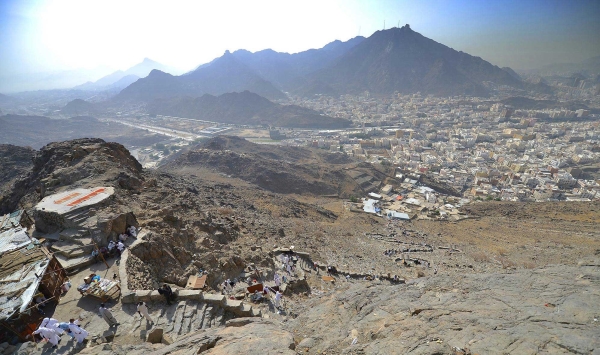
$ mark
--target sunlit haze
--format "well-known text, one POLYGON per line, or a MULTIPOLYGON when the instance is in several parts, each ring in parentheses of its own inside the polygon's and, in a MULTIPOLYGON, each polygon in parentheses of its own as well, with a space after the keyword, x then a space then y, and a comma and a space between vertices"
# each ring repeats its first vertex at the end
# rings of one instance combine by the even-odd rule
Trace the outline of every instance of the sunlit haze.
POLYGON ((86 68, 126 69, 146 57, 184 72, 221 55, 226 50, 246 49, 256 51, 268 48, 289 53, 320 47, 336 39, 347 40, 358 35, 367 36, 380 29, 401 25, 409 23, 414 30, 445 45, 483 58, 498 66, 510 66, 516 69, 535 68, 548 63, 581 61, 600 54, 600 43, 597 36, 600 31, 600 1, 304 1, 117 1, 113 0, 99 1, 66 0, 62 1, 9 1, 0 4, 0 42, 2 54, 0 58, 0 75, 86 68))

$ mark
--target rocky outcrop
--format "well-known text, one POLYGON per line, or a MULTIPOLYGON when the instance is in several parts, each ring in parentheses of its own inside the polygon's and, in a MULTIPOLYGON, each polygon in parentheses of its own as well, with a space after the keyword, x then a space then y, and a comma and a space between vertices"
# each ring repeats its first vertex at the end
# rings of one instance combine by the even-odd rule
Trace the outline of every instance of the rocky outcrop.
POLYGON ((12 212, 14 204, 10 199, 15 184, 26 178, 33 166, 32 159, 35 151, 28 147, 22 147, 0 143, 0 215, 12 212))
POLYGON ((557 266, 533 270, 523 270, 502 274, 441 275, 414 280, 404 285, 387 285, 364 282, 352 283, 331 294, 322 296, 309 303, 299 311, 299 317, 291 321, 290 328, 296 331, 300 340, 311 339, 300 343, 308 353, 415 354, 441 354, 564 353, 589 354, 600 347, 600 341, 597 336, 599 323, 596 304, 600 304, 600 269, 597 262, 585 264, 594 266, 569 267, 557 266))
MULTIPOLYGON (((229 355, 232 354, 274 354, 291 355, 296 354, 294 340, 291 333, 282 329, 281 325, 275 322, 266 320, 253 321, 241 326, 230 326, 223 328, 199 332, 180 340, 156 350, 153 354, 160 355, 177 354, 185 350, 186 353, 193 354, 229 355)), ((132 349, 131 355, 143 354, 142 349, 132 349)), ((236 320, 236 325, 242 324, 241 320, 236 320)))
POLYGON ((1 211, 13 211, 19 203, 31 206, 38 202, 43 197, 56 192, 66 186, 70 188, 92 186, 96 185, 110 186, 120 189, 134 189, 139 186, 138 181, 144 180, 141 176, 142 167, 123 145, 116 143, 108 143, 101 139, 85 138, 48 144, 33 155, 33 167, 27 176, 17 182, 12 189, 11 193, 2 199, 1 211))

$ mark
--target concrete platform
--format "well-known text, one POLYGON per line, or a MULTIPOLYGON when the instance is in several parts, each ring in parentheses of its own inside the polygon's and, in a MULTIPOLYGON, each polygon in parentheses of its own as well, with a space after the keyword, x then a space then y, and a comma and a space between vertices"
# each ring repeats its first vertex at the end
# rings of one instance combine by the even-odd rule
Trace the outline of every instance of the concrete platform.
POLYGON ((62 255, 57 253, 55 256, 66 271, 69 272, 95 263, 95 258, 90 255, 85 255, 73 258, 68 258, 62 255))
POLYGON ((82 207, 94 205, 104 200, 114 194, 114 188, 110 187, 95 187, 97 188, 90 189, 80 188, 51 195, 46 197, 35 206, 36 210, 61 214, 61 215, 82 207))
POLYGON ((66 241, 60 241, 53 243, 50 248, 54 253, 63 255, 67 258, 72 258, 87 255, 91 255, 94 246, 91 242, 86 245, 79 245, 66 241))

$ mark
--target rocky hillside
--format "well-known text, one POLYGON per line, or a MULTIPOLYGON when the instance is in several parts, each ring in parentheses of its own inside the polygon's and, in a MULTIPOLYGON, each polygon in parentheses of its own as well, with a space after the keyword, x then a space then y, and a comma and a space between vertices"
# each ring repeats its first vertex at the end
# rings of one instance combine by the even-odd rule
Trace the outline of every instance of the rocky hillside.
POLYGON ((216 97, 212 95, 206 94, 197 98, 186 97, 180 98, 155 100, 148 105, 148 113, 179 117, 192 118, 210 121, 246 125, 259 125, 283 127, 334 129, 348 127, 352 124, 350 120, 322 115, 313 110, 294 105, 282 105, 272 102, 265 98, 248 91, 238 93, 227 93, 216 97))
POLYGON ((177 171, 181 173, 189 172, 194 168, 204 168, 244 180, 269 191, 287 194, 295 194, 355 196, 362 195, 364 191, 359 182, 355 181, 348 173, 349 169, 364 172, 374 176, 380 182, 393 173, 382 168, 381 171, 370 165, 362 168, 350 158, 342 154, 332 154, 328 152, 294 147, 274 147, 266 145, 258 145, 237 137, 220 136, 183 154, 160 169, 164 171, 177 171))
POLYGON ((14 184, 25 178, 33 166, 32 159, 35 151, 31 148, 2 144, 0 147, 0 165, 3 169, 0 169, 0 206, 4 204, 4 200, 10 196, 14 188, 14 184))
MULTIPOLYGON (((47 194, 78 186, 115 186, 113 204, 133 213, 144 233, 124 263, 129 289, 150 290, 165 282, 181 289, 200 269, 208 272, 208 293, 214 294, 223 280, 237 277, 252 264, 270 279, 281 268, 273 248, 292 246, 304 253, 297 267, 302 289, 292 289, 284 295, 284 308, 278 313, 266 303, 260 320, 239 319, 177 338, 173 344, 143 343, 147 332, 133 316, 135 306, 119 303, 110 305, 121 323, 113 340, 100 345, 91 340, 82 350, 63 345, 68 353, 97 354, 153 353, 160 354, 294 354, 451 354, 556 353, 593 354, 600 346, 597 338, 600 296, 600 235, 596 224, 600 217, 599 203, 477 203, 464 210, 472 217, 455 223, 440 221, 392 221, 347 209, 344 200, 312 194, 283 194, 266 190, 272 186, 281 188, 300 179, 330 187, 337 174, 355 169, 374 170, 371 174, 385 176, 383 170, 356 164, 344 156, 314 150, 256 145, 234 137, 218 137, 190 152, 201 161, 197 164, 185 157, 157 171, 144 171, 123 146, 96 139, 84 139, 51 144, 36 152, 28 175, 18 182, 3 207, 20 202, 27 208, 39 201, 43 181, 47 194), (280 181, 259 186, 246 171, 252 164, 284 175, 280 181), (331 282, 322 279, 326 264, 336 267, 331 282), (399 282, 391 282, 388 275, 398 275, 399 282), (383 252, 391 249, 398 251, 392 257, 383 252), (312 262, 322 266, 317 272, 312 262)), ((191 325, 185 300, 167 308, 162 301, 151 304, 152 316, 161 314, 161 326, 191 325)), ((26 343, 15 348, 0 344, 0 353, 47 354, 49 345, 26 343)), ((96 303, 85 318, 98 329, 107 327, 96 315, 96 303)), ((69 306, 84 314, 85 304, 76 292, 69 306)))

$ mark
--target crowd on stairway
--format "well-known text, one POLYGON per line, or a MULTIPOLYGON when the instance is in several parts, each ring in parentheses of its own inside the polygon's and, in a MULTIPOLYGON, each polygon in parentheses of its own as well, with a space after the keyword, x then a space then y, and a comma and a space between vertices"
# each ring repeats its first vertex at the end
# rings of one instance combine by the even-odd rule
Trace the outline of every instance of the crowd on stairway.
POLYGON ((69 322, 60 322, 53 318, 44 318, 37 330, 33 332, 34 338, 36 335, 41 339, 33 339, 36 340, 45 340, 52 344, 52 348, 57 348, 59 343, 61 342, 61 336, 66 332, 70 337, 76 341, 77 345, 82 344, 89 334, 86 330, 79 325, 79 319, 70 319, 69 322))

